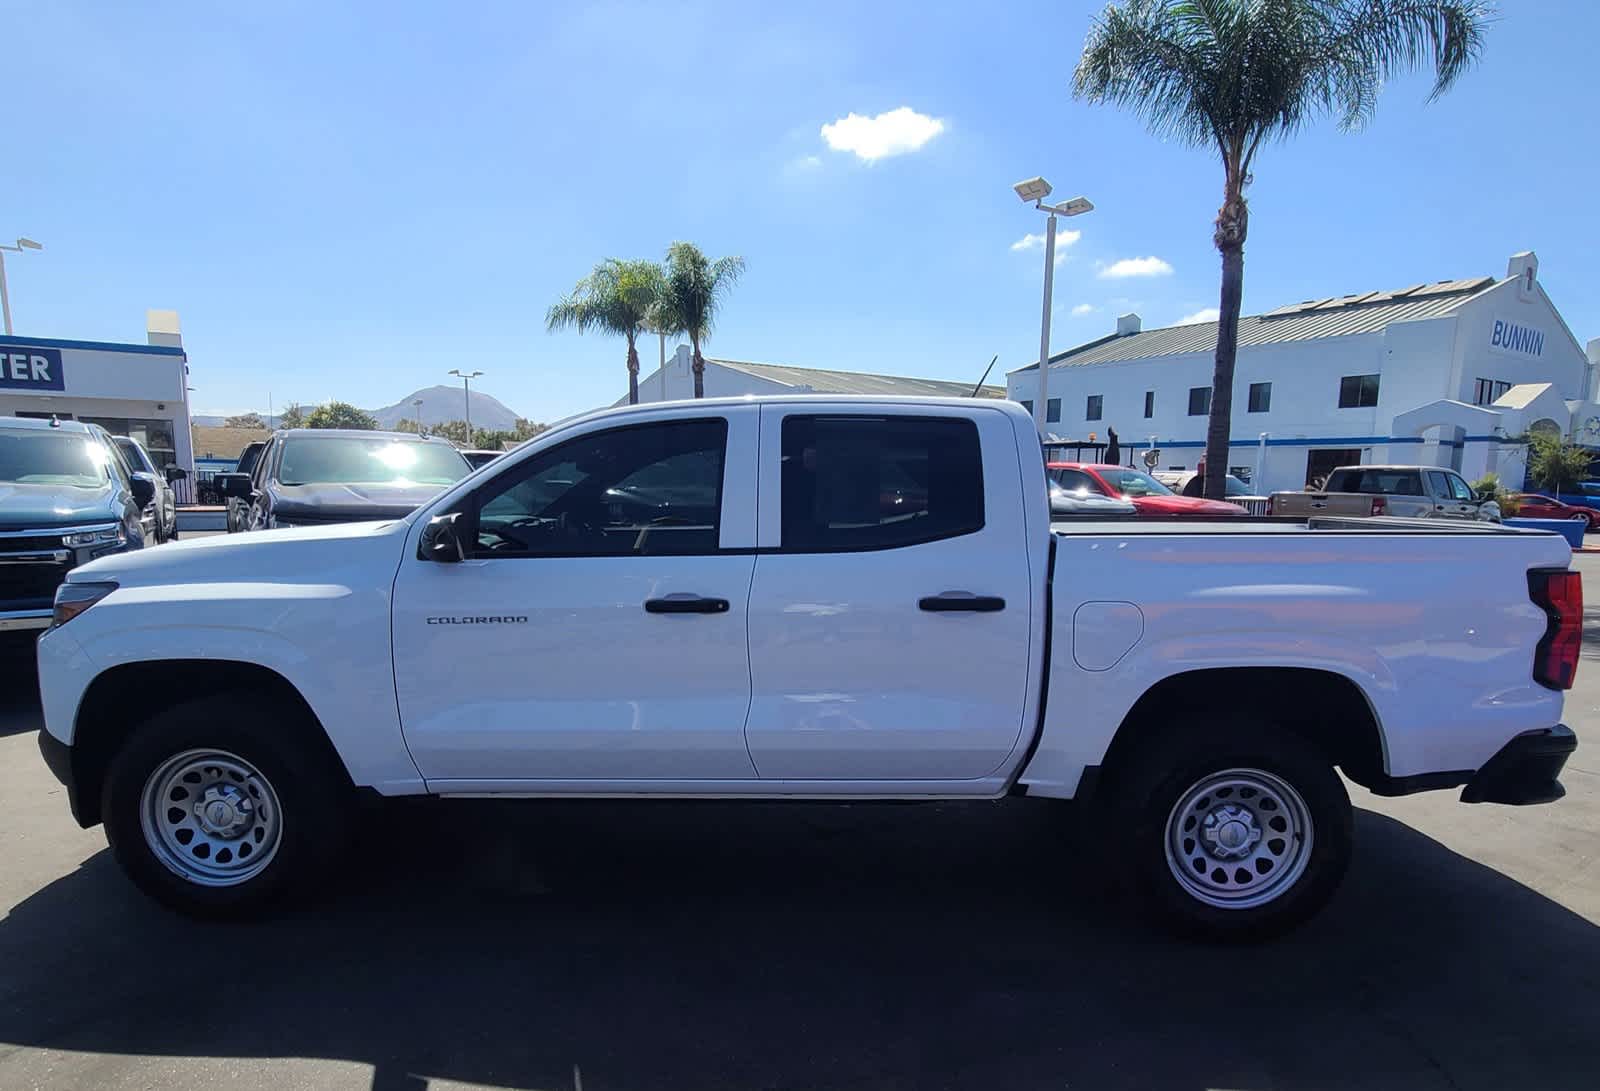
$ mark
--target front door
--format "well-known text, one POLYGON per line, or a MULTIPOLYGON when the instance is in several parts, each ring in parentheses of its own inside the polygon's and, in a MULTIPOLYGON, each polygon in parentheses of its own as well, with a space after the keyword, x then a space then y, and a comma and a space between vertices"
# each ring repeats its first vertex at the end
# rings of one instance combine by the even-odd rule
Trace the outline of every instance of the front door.
POLYGON ((1461 519, 1476 519, 1479 513, 1479 503, 1471 489, 1459 475, 1445 470, 1427 470, 1429 491, 1433 494, 1434 514, 1439 517, 1461 519))
POLYGON ((1017 746, 1025 717, 1034 595, 1024 526, 1021 464, 1011 422, 996 410, 910 407, 903 413, 828 411, 782 403, 762 406, 761 549, 750 602, 752 701, 747 734, 750 754, 763 780, 944 782, 985 778, 997 771, 1017 746))
POLYGON ((754 474, 757 410, 752 406, 694 417, 666 414, 659 420, 593 430, 517 458, 454 507, 470 554, 458 564, 404 558, 395 586, 393 631, 397 692, 407 745, 435 791, 583 790, 583 782, 678 781, 750 779, 755 775, 742 737, 750 693, 745 621, 754 557, 754 474))

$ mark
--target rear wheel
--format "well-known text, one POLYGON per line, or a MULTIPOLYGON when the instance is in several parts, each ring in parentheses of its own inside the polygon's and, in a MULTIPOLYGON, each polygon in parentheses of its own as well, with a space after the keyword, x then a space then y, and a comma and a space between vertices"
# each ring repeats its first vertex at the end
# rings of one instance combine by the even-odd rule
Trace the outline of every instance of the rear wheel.
POLYGON ((206 917, 245 916, 256 913, 287 893, 306 888, 337 855, 343 844, 350 787, 322 749, 307 742, 293 724, 274 721, 263 708, 272 707, 264 696, 254 701, 231 696, 200 699, 161 712, 137 728, 112 761, 103 790, 102 813, 109 841, 123 870, 147 894, 179 912, 206 917))
POLYGON ((1119 803, 1126 811, 1121 848, 1123 859, 1133 866, 1138 892, 1147 906, 1180 932, 1211 939, 1246 940, 1274 936, 1310 918, 1330 900, 1349 863, 1352 838, 1352 810, 1344 786, 1327 757, 1305 740, 1278 726, 1219 726, 1166 733, 1138 755, 1120 780, 1119 803))

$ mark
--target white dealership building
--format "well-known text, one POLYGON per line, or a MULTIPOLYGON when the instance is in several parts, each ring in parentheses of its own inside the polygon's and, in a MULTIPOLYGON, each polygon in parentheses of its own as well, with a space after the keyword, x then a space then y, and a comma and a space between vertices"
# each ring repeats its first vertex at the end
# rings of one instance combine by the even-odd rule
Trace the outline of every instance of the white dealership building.
MULTIPOLYGON (((188 368, 175 311, 147 311, 147 343, 118 343, 15 336, 0 336, 0 416, 73 419, 99 424, 114 434, 131 436, 144 445, 158 468, 175 463, 193 480, 194 470, 187 391, 188 368)), ((188 499, 187 481, 177 486, 181 499, 188 499)))
MULTIPOLYGON (((1387 462, 1451 466, 1471 479, 1494 470, 1515 487, 1522 481, 1526 446, 1510 441, 1534 431, 1556 432, 1600 448, 1600 405, 1595 404, 1600 338, 1582 348, 1545 292, 1532 251, 1512 256, 1504 276, 1463 279, 1298 302, 1240 319, 1229 465, 1261 491, 1297 489, 1337 465, 1387 462)), ((1137 315, 1124 315, 1112 334, 1054 355, 1049 362, 1047 434, 1071 441, 1103 440, 1115 428, 1125 452, 1156 446, 1162 469, 1194 469, 1203 456, 1217 328, 1216 322, 1144 330, 1137 315)), ((1008 374, 1007 396, 1031 407, 1039 386, 1037 363, 1008 374)))

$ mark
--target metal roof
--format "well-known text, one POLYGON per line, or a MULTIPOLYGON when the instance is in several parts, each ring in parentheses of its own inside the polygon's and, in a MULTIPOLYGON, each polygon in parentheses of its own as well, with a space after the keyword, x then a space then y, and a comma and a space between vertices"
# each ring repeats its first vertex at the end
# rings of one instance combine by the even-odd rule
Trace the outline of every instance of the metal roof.
MULTIPOLYGON (((899 376, 797 367, 792 366, 707 358, 707 363, 715 364, 788 386, 828 394, 893 395, 956 397, 967 397, 973 394, 973 384, 963 382, 914 378, 899 376)), ((1005 397, 1004 387, 984 386, 978 392, 977 397, 1000 399, 1005 397)))
MULTIPOLYGON (((1394 292, 1373 292, 1303 301, 1259 315, 1240 317, 1237 341, 1240 348, 1270 344, 1380 332, 1391 323, 1444 316, 1496 281, 1491 276, 1411 286, 1394 292)), ((1194 353, 1214 354, 1219 324, 1215 321, 1147 330, 1124 336, 1113 334, 1052 356, 1051 365, 1082 366, 1194 353)), ((1037 369, 1037 363, 1017 370, 1037 369)))

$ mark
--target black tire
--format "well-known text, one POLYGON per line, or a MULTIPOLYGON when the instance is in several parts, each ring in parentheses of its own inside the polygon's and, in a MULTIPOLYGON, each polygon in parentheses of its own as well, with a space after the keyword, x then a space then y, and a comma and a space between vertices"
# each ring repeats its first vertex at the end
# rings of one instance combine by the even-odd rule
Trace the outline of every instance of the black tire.
POLYGON ((102 790, 102 817, 109 843, 122 869, 143 892, 171 909, 187 915, 213 919, 244 918, 256 915, 288 895, 307 892, 338 858, 345 844, 353 801, 351 785, 329 750, 309 739, 302 725, 286 721, 295 714, 271 695, 246 692, 200 698, 164 710, 134 729, 111 761, 102 790), (146 782, 171 759, 190 751, 219 752, 239 757, 265 778, 276 798, 281 817, 269 863, 258 873, 234 885, 204 885, 183 876, 160 856, 159 838, 147 837, 141 819, 146 782))
MULTIPOLYGON (((1121 812, 1117 853, 1122 868, 1132 867, 1133 888, 1145 907, 1178 934, 1211 941, 1246 942, 1276 937, 1309 919, 1330 901, 1347 868, 1352 850, 1353 814, 1346 788, 1326 755, 1287 728, 1261 723, 1214 723, 1166 731, 1143 745, 1114 778, 1114 807, 1121 812), (1292 881, 1281 877, 1294 873, 1289 866, 1277 877, 1253 878, 1229 861, 1208 872, 1198 866, 1200 860, 1213 867, 1205 849, 1185 851, 1182 846, 1195 843, 1174 832, 1173 863, 1168 860, 1168 823, 1179 803, 1199 804, 1210 797, 1192 798, 1189 791, 1212 777, 1233 770, 1264 772, 1289 787, 1309 821, 1310 853, 1288 858, 1304 869, 1292 881), (1263 904, 1220 905, 1209 903, 1184 884, 1207 885, 1206 874, 1228 885, 1237 873, 1245 883, 1279 881, 1285 883, 1263 904), (1202 877, 1177 878, 1180 857, 1190 860, 1202 877)), ((1269 792, 1258 793, 1251 819, 1279 820, 1277 807, 1263 811, 1269 792)), ((1248 903, 1248 884, 1235 893, 1213 890, 1212 897, 1237 897, 1248 903)), ((1271 828, 1262 823, 1263 847, 1273 843, 1271 828)), ((1285 848, 1292 852, 1305 838, 1294 838, 1285 848)), ((1277 861, 1269 858, 1259 865, 1270 870, 1277 861)), ((1238 797, 1223 802, 1251 806, 1238 797)), ((1185 809, 1191 817, 1201 812, 1191 805, 1185 809)))

